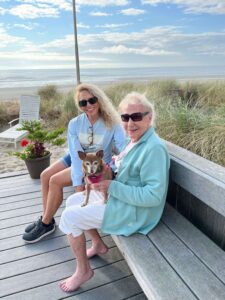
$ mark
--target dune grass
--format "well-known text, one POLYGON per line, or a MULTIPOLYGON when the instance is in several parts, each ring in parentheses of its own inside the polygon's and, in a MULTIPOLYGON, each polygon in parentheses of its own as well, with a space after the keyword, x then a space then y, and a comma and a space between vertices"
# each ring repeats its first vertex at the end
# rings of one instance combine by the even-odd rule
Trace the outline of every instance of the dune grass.
MULTIPOLYGON (((137 91, 141 93, 145 93, 148 99, 153 102, 156 110, 156 128, 157 132, 162 138, 189 150, 220 165, 225 166, 225 81, 190 82, 178 82, 174 80, 159 80, 146 83, 138 83, 128 82, 110 85, 104 89, 106 93, 112 101, 116 107, 124 96, 131 91, 137 91)), ((55 86, 46 86, 39 90, 39 94, 41 97, 41 116, 50 127, 67 126, 69 120, 78 114, 74 101, 72 91, 66 94, 59 93, 55 86)), ((7 121, 9 117, 4 103, 0 103, 0 118, 3 123, 7 121)), ((7 111, 11 105, 7 103, 7 111)))

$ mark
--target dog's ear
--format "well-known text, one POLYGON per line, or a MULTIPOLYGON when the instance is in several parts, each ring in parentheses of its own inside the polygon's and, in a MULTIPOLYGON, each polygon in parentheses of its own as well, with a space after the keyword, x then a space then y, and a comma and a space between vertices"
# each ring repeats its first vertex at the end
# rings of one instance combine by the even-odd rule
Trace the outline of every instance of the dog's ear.
POLYGON ((102 158, 103 158, 104 154, 103 150, 98 150, 100 151, 96 152, 96 156, 102 158))
POLYGON ((79 158, 82 160, 84 160, 86 157, 86 153, 81 151, 78 151, 79 158))

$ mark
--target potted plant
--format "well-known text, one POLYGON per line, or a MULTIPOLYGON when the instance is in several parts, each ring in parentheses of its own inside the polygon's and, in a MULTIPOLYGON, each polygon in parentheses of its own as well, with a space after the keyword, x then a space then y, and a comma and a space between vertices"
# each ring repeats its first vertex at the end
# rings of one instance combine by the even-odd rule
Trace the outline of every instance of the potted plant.
POLYGON ((27 139, 23 139, 21 142, 21 146, 24 148, 22 152, 13 152, 12 154, 24 160, 30 175, 34 179, 39 179, 42 171, 50 165, 50 158, 51 154, 49 150, 46 149, 45 143, 53 145, 61 145, 65 143, 65 139, 61 136, 65 129, 61 128, 51 131, 48 130, 43 127, 43 123, 39 121, 23 121, 21 127, 17 130, 24 130, 28 131, 27 139))

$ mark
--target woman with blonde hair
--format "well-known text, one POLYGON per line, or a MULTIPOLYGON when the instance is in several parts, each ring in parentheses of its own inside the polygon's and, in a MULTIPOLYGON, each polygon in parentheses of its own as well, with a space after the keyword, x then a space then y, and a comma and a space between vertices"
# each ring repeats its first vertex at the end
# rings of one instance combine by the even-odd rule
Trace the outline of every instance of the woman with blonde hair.
MULTIPOLYGON (((89 152, 95 152, 99 150, 104 150, 104 159, 106 163, 111 163, 113 152, 119 153, 125 141, 125 132, 120 124, 120 120, 118 115, 110 100, 104 92, 95 85, 91 84, 83 83, 76 87, 75 94, 75 103, 81 112, 78 116, 74 118, 69 122, 67 135, 69 152, 62 158, 43 171, 41 175, 43 210, 42 216, 36 221, 26 227, 22 238, 28 243, 33 243, 38 241, 55 231, 55 224, 54 215, 61 204, 63 200, 63 187, 73 185, 76 193, 84 190, 82 167, 82 162, 78 155, 78 151, 89 152)), ((89 233, 93 235, 93 246, 98 239, 97 232, 94 231, 89 233)), ((104 252, 105 248, 100 250, 104 252)))

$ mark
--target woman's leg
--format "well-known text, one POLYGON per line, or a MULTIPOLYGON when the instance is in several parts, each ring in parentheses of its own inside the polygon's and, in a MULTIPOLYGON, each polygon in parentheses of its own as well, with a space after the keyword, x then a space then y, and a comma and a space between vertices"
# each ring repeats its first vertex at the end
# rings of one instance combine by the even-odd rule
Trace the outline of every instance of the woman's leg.
POLYGON ((61 160, 57 161, 44 170, 41 174, 40 180, 41 178, 42 194, 43 210, 43 214, 45 212, 47 201, 49 190, 49 186, 50 178, 54 175, 66 169, 67 168, 61 160))
MULTIPOLYGON (((108 249, 108 248, 103 241, 98 232, 97 229, 88 229, 90 230, 86 230, 90 236, 92 241, 92 246, 88 249, 87 250, 87 257, 90 258, 96 255, 103 254, 107 253, 108 249)), ((82 201, 83 201, 84 195, 83 193, 76 194, 69 196, 66 202, 66 206, 67 208, 71 206, 77 205, 81 205, 82 201)), ((92 193, 91 192, 91 197, 94 197, 92 193)))
POLYGON ((74 238, 72 234, 68 235, 68 239, 71 247, 76 258, 76 269, 73 275, 60 283, 59 285, 63 291, 68 292, 75 291, 73 290, 79 289, 78 288, 92 277, 94 273, 90 266, 86 253, 86 242, 84 234, 83 233, 79 236, 74 238))
POLYGON ((90 267, 88 260, 86 249, 86 243, 83 231, 90 231, 93 237, 97 239, 101 239, 97 232, 94 228, 100 228, 102 223, 105 208, 105 204, 91 204, 91 203, 84 207, 80 206, 83 202, 85 195, 81 192, 73 195, 68 198, 67 203, 66 209, 63 211, 60 222, 59 227, 68 237, 75 256, 77 259, 77 267, 75 272, 72 276, 65 280, 60 283, 60 286, 63 290, 68 292, 76 289, 82 284, 88 280, 93 276, 93 272, 90 267))
MULTIPOLYGON (((47 198, 46 198, 45 199, 45 207, 42 219, 42 223, 49 224, 54 216, 57 210, 61 204, 63 200, 63 187, 72 185, 71 176, 71 168, 67 168, 62 170, 51 176, 49 180, 48 189, 45 184, 45 190, 43 193, 45 197, 46 197, 46 193, 47 189, 48 190, 47 194, 47 198)), ((55 169, 57 168, 60 169, 60 165, 58 164, 55 169)))
POLYGON ((87 230, 87 231, 91 237, 92 240, 92 244, 91 248, 87 249, 87 257, 90 258, 96 255, 103 254, 107 253, 108 252, 108 248, 105 243, 104 243, 97 230, 95 229, 89 229, 91 230, 87 230))

